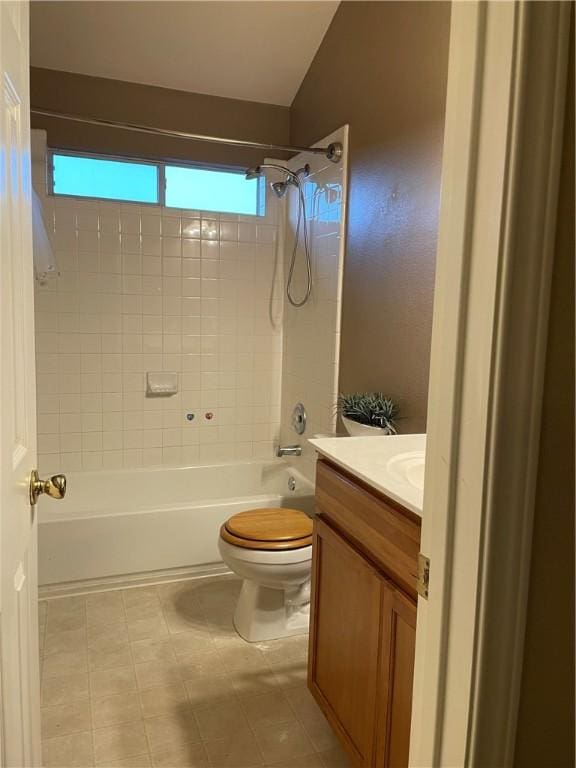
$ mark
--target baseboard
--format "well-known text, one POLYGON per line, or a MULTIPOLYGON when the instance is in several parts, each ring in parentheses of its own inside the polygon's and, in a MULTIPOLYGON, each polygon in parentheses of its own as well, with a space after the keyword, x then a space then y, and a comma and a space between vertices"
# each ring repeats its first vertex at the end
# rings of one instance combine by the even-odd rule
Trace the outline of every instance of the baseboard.
POLYGON ((39 587, 39 599, 43 600, 107 591, 121 590, 150 585, 228 575, 232 573, 223 563, 211 563, 213 564, 202 565, 148 572, 114 576, 71 582, 44 585, 39 587))

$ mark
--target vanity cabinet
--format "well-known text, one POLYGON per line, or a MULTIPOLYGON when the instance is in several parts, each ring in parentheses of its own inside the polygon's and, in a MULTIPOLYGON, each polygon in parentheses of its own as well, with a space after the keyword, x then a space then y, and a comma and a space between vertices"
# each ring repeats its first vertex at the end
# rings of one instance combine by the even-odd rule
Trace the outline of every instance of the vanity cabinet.
POLYGON ((354 766, 378 768, 407 766, 408 759, 415 641, 417 558, 419 549, 420 525, 418 517, 373 491, 325 460, 318 461, 316 500, 317 514, 314 525, 311 620, 308 683, 311 691, 349 755, 354 766))

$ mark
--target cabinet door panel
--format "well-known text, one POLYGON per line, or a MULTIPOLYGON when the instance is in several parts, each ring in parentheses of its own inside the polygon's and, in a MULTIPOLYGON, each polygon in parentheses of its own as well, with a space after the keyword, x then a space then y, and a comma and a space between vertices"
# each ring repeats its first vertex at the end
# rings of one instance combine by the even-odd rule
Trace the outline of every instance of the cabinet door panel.
POLYGON ((416 617, 416 604, 409 600, 389 583, 384 583, 382 591, 381 638, 379 674, 377 746, 376 751, 377 755, 376 764, 379 768, 404 768, 408 765, 415 647, 416 617))
POLYGON ((373 767, 380 624, 383 581, 371 565, 325 523, 316 519, 314 533, 313 598, 310 649, 309 686, 331 724, 357 766, 373 767))

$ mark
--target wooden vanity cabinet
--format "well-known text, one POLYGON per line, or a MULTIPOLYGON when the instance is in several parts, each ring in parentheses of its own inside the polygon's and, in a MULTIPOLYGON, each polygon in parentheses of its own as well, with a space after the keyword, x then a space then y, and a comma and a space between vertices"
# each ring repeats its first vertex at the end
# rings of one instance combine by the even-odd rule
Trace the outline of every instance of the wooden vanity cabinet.
POLYGON ((420 531, 417 517, 404 512, 325 461, 319 460, 317 476, 317 515, 314 526, 311 620, 308 683, 310 689, 350 757, 353 765, 366 768, 400 768, 408 765, 416 618, 416 574, 420 531), (390 536, 388 548, 377 546, 384 531, 390 536))

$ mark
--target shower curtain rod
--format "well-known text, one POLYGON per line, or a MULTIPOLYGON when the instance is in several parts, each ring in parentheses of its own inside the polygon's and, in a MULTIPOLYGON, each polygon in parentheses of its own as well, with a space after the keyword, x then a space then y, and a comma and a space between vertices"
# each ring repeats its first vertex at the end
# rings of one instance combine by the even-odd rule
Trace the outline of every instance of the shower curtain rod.
POLYGON ((31 114, 52 118, 68 120, 80 123, 114 128, 143 133, 170 137, 200 142, 221 144, 243 148, 261 149, 299 153, 304 152, 323 155, 329 160, 336 163, 340 161, 343 149, 341 143, 337 142, 332 143, 325 147, 309 147, 281 145, 210 136, 123 122, 85 117, 77 115, 36 108, 30 108, 31 114))

